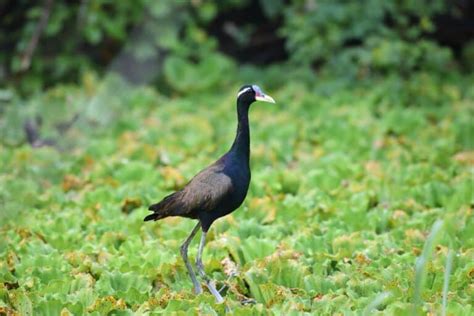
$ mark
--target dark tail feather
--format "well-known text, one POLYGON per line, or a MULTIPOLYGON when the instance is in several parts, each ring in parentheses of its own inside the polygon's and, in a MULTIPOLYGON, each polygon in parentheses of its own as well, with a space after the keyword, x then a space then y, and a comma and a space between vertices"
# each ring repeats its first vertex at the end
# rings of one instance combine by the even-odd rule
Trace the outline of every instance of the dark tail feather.
POLYGON ((167 216, 165 212, 163 212, 162 205, 159 204, 161 203, 156 203, 158 204, 154 204, 149 207, 148 210, 155 212, 145 217, 144 220, 145 221, 155 220, 155 221, 165 217, 167 216))
POLYGON ((152 213, 154 214, 151 214, 145 217, 144 220, 145 221, 155 220, 155 221, 160 219, 164 217, 164 216, 161 215, 157 213, 152 213))
POLYGON ((149 215, 144 218, 144 221, 157 220, 167 217, 171 215, 170 209, 174 208, 173 207, 173 205, 174 197, 175 193, 166 197, 160 202, 149 206, 148 210, 152 211, 155 213, 149 215))

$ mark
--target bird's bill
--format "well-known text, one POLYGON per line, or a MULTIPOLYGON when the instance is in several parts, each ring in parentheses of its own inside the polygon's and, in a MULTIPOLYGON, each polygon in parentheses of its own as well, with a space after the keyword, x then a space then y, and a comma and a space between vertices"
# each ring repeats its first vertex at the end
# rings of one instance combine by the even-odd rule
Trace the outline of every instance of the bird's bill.
POLYGON ((257 93, 255 97, 255 98, 257 101, 261 101, 271 103, 275 103, 275 101, 271 96, 263 94, 264 93, 257 93))

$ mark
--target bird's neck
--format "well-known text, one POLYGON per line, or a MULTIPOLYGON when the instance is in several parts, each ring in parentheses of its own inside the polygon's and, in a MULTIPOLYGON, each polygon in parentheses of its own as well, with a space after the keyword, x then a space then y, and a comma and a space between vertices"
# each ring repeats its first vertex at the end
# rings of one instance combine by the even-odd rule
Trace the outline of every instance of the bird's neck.
POLYGON ((238 123, 236 136, 233 144, 231 148, 232 152, 238 156, 236 157, 242 158, 248 162, 250 154, 250 135, 248 113, 250 104, 238 103, 237 106, 237 111, 238 123))

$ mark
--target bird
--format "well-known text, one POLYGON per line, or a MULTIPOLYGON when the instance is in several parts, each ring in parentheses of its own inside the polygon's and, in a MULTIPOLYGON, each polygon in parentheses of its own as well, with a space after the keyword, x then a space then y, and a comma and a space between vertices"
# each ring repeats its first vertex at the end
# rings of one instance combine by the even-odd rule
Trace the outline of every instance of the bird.
POLYGON ((196 259, 196 268, 200 277, 204 280, 207 287, 218 303, 224 301, 214 284, 206 274, 202 260, 202 255, 208 231, 214 221, 238 209, 246 198, 251 178, 250 161, 250 144, 249 109, 252 103, 259 101, 275 103, 274 99, 262 91, 258 85, 243 85, 238 91, 236 104, 237 112, 237 129, 235 138, 229 150, 216 161, 198 173, 181 189, 163 198, 160 202, 151 205, 148 209, 154 213, 145 217, 144 221, 158 220, 172 216, 183 217, 198 220, 196 225, 180 247, 180 252, 194 287, 195 294, 199 294, 203 291, 201 285, 197 280, 196 275, 188 258, 188 247, 200 228, 202 232, 196 259))

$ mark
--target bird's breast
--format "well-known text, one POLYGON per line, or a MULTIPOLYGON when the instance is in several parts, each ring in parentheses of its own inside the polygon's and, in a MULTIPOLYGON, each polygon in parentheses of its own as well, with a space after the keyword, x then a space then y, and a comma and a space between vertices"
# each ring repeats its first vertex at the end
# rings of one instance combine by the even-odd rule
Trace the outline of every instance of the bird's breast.
POLYGON ((233 190, 232 188, 229 198, 225 207, 228 211, 232 211, 240 206, 246 197, 249 186, 251 176, 249 166, 245 166, 240 168, 231 168, 227 169, 227 175, 231 178, 233 190))

